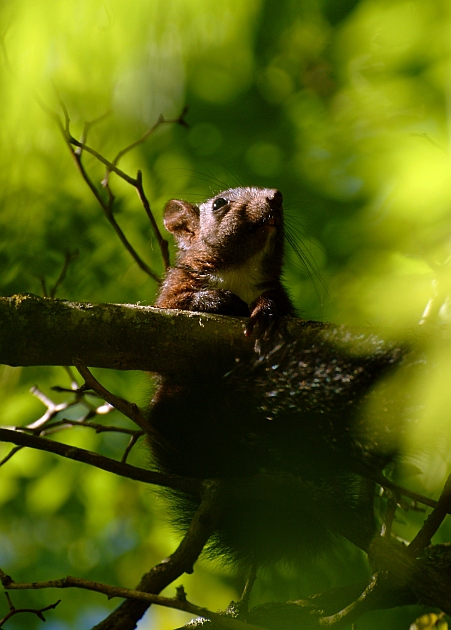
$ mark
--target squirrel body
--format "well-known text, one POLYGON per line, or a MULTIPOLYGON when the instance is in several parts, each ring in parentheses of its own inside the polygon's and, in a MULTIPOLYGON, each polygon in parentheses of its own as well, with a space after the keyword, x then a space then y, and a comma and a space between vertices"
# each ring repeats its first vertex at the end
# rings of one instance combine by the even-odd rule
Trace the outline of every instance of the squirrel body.
MULTIPOLYGON (((396 450, 392 444, 381 446, 379 435, 366 435, 361 420, 364 408, 373 395, 373 385, 403 358, 403 350, 370 336, 330 333, 328 340, 314 332, 301 344, 283 335, 270 335, 264 351, 245 364, 222 366, 212 356, 195 358, 190 372, 162 375, 149 411, 149 442, 155 467, 164 472, 198 478, 220 478, 228 481, 221 518, 210 544, 212 553, 237 561, 262 564, 283 559, 303 561, 325 550, 336 536, 346 537, 363 549, 367 549, 376 528, 373 507, 374 485, 365 475, 366 470, 381 470, 396 450), (345 336, 347 345, 358 349, 350 353, 336 346, 345 336)), ((281 280, 284 242, 282 195, 275 189, 239 188, 224 191, 198 206, 174 199, 165 206, 164 223, 178 243, 177 263, 169 270, 155 305, 162 308, 174 308, 249 317, 247 335, 255 328, 259 337, 265 337, 284 316, 296 313, 281 280)), ((175 522, 186 528, 199 503, 196 497, 172 493, 175 522)))

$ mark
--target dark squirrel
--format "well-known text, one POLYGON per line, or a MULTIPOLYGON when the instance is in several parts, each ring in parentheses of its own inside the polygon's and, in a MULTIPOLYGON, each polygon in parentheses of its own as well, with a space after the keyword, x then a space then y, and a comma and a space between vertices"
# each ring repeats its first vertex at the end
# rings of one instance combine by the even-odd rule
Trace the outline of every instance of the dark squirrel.
MULTIPOLYGON (((262 564, 283 559, 303 561, 325 550, 336 537, 344 536, 366 551, 376 530, 373 506, 375 487, 371 479, 373 471, 380 472, 395 455, 397 446, 391 429, 398 419, 390 418, 391 388, 375 393, 374 385, 402 361, 405 351, 374 336, 332 331, 327 335, 307 331, 305 340, 293 342, 279 325, 285 315, 295 316, 295 310, 281 280, 284 249, 284 225, 281 193, 276 190, 251 187, 226 190, 198 206, 183 201, 169 200, 164 213, 165 227, 174 235, 179 249, 176 264, 169 269, 155 305, 162 308, 174 308, 250 318, 245 332, 267 340, 262 351, 251 362, 226 368, 210 356, 194 361, 190 372, 162 376, 148 415, 151 429, 149 441, 155 468, 186 477, 236 479, 230 486, 218 528, 210 543, 211 552, 233 561, 262 564), (379 403, 374 414, 385 413, 384 429, 366 428, 363 412, 377 395, 379 403), (343 340, 352 350, 343 349, 343 340)), ((186 528, 199 502, 192 495, 172 495, 176 522, 186 528)))

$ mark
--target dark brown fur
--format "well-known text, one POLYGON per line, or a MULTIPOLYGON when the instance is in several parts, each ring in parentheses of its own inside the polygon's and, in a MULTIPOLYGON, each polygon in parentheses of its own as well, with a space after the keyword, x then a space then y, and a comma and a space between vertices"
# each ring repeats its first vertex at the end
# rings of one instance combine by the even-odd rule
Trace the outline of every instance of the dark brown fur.
POLYGON ((277 316, 294 315, 294 308, 281 282, 284 247, 284 236, 282 196, 278 190, 251 187, 227 190, 197 206, 183 201, 173 200, 166 205, 164 215, 164 225, 174 236, 178 245, 177 264, 169 270, 155 305, 162 308, 174 308, 250 317, 249 333, 255 323, 266 325, 277 316), (228 202, 215 209, 215 201, 218 205, 223 202, 228 202))
MULTIPOLYGON (((368 436, 364 444, 361 420, 365 404, 376 381, 403 357, 403 351, 372 336, 339 334, 326 342, 314 334, 299 343, 271 335, 265 352, 246 365, 223 367, 213 355, 195 359, 189 372, 162 376, 148 416, 152 431, 149 440, 155 467, 165 472, 192 477, 232 479, 224 500, 222 519, 212 540, 212 551, 235 560, 264 563, 284 558, 304 560, 326 549, 335 535, 344 535, 361 547, 366 549, 375 531, 373 508, 374 485, 365 478, 364 469, 380 470, 393 454, 395 446, 380 447, 379 434, 368 436), (345 350, 366 345, 367 349, 349 354, 345 350)), ((282 315, 294 315, 294 308, 281 282, 284 242, 282 195, 274 189, 240 188, 227 190, 198 206, 174 199, 166 205, 164 219, 166 228, 173 233, 179 247, 176 265, 169 270, 155 306, 250 317, 247 333, 256 326, 259 337, 272 330, 282 315)), ((176 521, 186 528, 198 504, 195 497, 176 495, 171 498, 176 521)))

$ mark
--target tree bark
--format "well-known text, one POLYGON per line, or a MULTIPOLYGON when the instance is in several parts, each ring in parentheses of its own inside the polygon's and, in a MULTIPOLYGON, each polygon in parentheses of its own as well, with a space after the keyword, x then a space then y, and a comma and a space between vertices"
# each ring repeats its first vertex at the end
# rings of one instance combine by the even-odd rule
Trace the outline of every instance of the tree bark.
POLYGON ((215 315, 170 311, 135 305, 79 303, 24 294, 0 299, 0 363, 15 366, 50 365, 73 365, 73 359, 78 357, 86 366, 130 370, 139 370, 165 372, 172 371, 176 365, 178 370, 188 369, 193 355, 199 352, 215 353, 225 358, 231 356, 242 357, 252 351, 253 342, 244 336, 245 319, 229 318, 215 315))
MULTIPOLYGON (((190 370, 196 356, 215 356, 215 362, 227 364, 248 357, 253 353, 255 338, 243 335, 247 319, 204 313, 159 309, 148 306, 121 304, 98 304, 43 298, 28 293, 9 297, 0 297, 0 364, 15 366, 49 365, 56 366, 73 365, 74 358, 81 360, 86 366, 128 370, 140 370, 163 373, 190 370)), ((332 341, 350 352, 372 354, 375 331, 368 329, 355 329, 318 322, 286 317, 286 331, 305 347, 322 340, 332 341)), ((390 337, 390 332, 384 329, 383 336, 390 337)))

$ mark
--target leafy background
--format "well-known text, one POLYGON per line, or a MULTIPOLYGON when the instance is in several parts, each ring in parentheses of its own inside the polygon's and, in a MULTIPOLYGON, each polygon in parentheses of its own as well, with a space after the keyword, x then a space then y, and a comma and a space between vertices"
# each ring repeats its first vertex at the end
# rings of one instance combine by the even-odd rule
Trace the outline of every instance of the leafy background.
MULTIPOLYGON (((285 281, 303 317, 353 324, 388 327, 398 337, 417 324, 429 299, 438 292, 439 323, 448 323, 450 224, 449 102, 450 84, 451 6, 447 0, 223 0, 218 4, 203 0, 47 0, 45 4, 18 0, 2 2, 0 14, 2 97, 0 101, 0 293, 41 292, 41 277, 50 285, 57 279, 67 251, 79 250, 57 297, 97 302, 151 303, 156 289, 123 248, 75 168, 57 128, 38 102, 58 112, 58 93, 69 110, 73 134, 79 138, 84 123, 110 112, 90 133, 89 143, 109 158, 143 134, 162 115, 175 118, 187 104, 189 128, 165 125, 121 161, 121 167, 132 175, 142 168, 146 190, 158 221, 169 198, 203 199, 236 184, 276 187, 283 191, 288 225, 309 263, 305 264, 288 248, 285 281)), ((141 485, 24 449, 1 469, 0 565, 18 581, 51 579, 71 574, 132 587, 143 572, 173 550, 177 539, 165 521, 163 501, 141 485)), ((421 412, 405 447, 424 474, 408 483, 435 497, 449 472, 449 347, 441 334, 430 338, 430 354, 441 361, 440 376, 424 377, 412 390, 421 412)), ((366 571, 363 558, 353 549, 337 547, 337 552, 296 576, 290 567, 278 567, 259 579, 254 601, 301 596, 363 577, 366 571)), ((3 425, 26 424, 42 414, 43 406, 27 392, 34 383, 49 394, 52 384, 69 385, 67 376, 61 368, 0 368, 3 425)), ((44 606, 63 596, 58 610, 47 613, 46 629, 90 628, 115 604, 96 594, 72 591, 12 593, 15 605, 44 606)), ((134 191, 112 176, 118 222, 147 262, 161 273, 161 260, 146 218, 134 191)), ((228 605, 244 581, 228 567, 204 561, 193 575, 182 578, 190 599, 214 609, 228 605)), ((116 393, 144 405, 151 389, 144 375, 98 371, 97 376, 116 393)), ((116 457, 124 447, 124 439, 79 431, 64 434, 63 440, 116 457)), ((358 628, 408 628, 418 610, 375 613, 359 622, 358 628)), ((138 627, 166 630, 187 623, 188 615, 154 607, 138 627)), ((424 516, 409 516, 397 525, 399 535, 409 539, 424 516)), ((97 183, 103 178, 102 167, 85 155, 85 164, 97 183)), ((134 463, 147 464, 143 447, 134 454, 134 463)), ((9 621, 7 628, 23 628, 24 617, 9 621)), ((27 616, 28 629, 42 624, 27 616)), ((443 527, 442 538, 449 541, 449 524, 443 527)))

